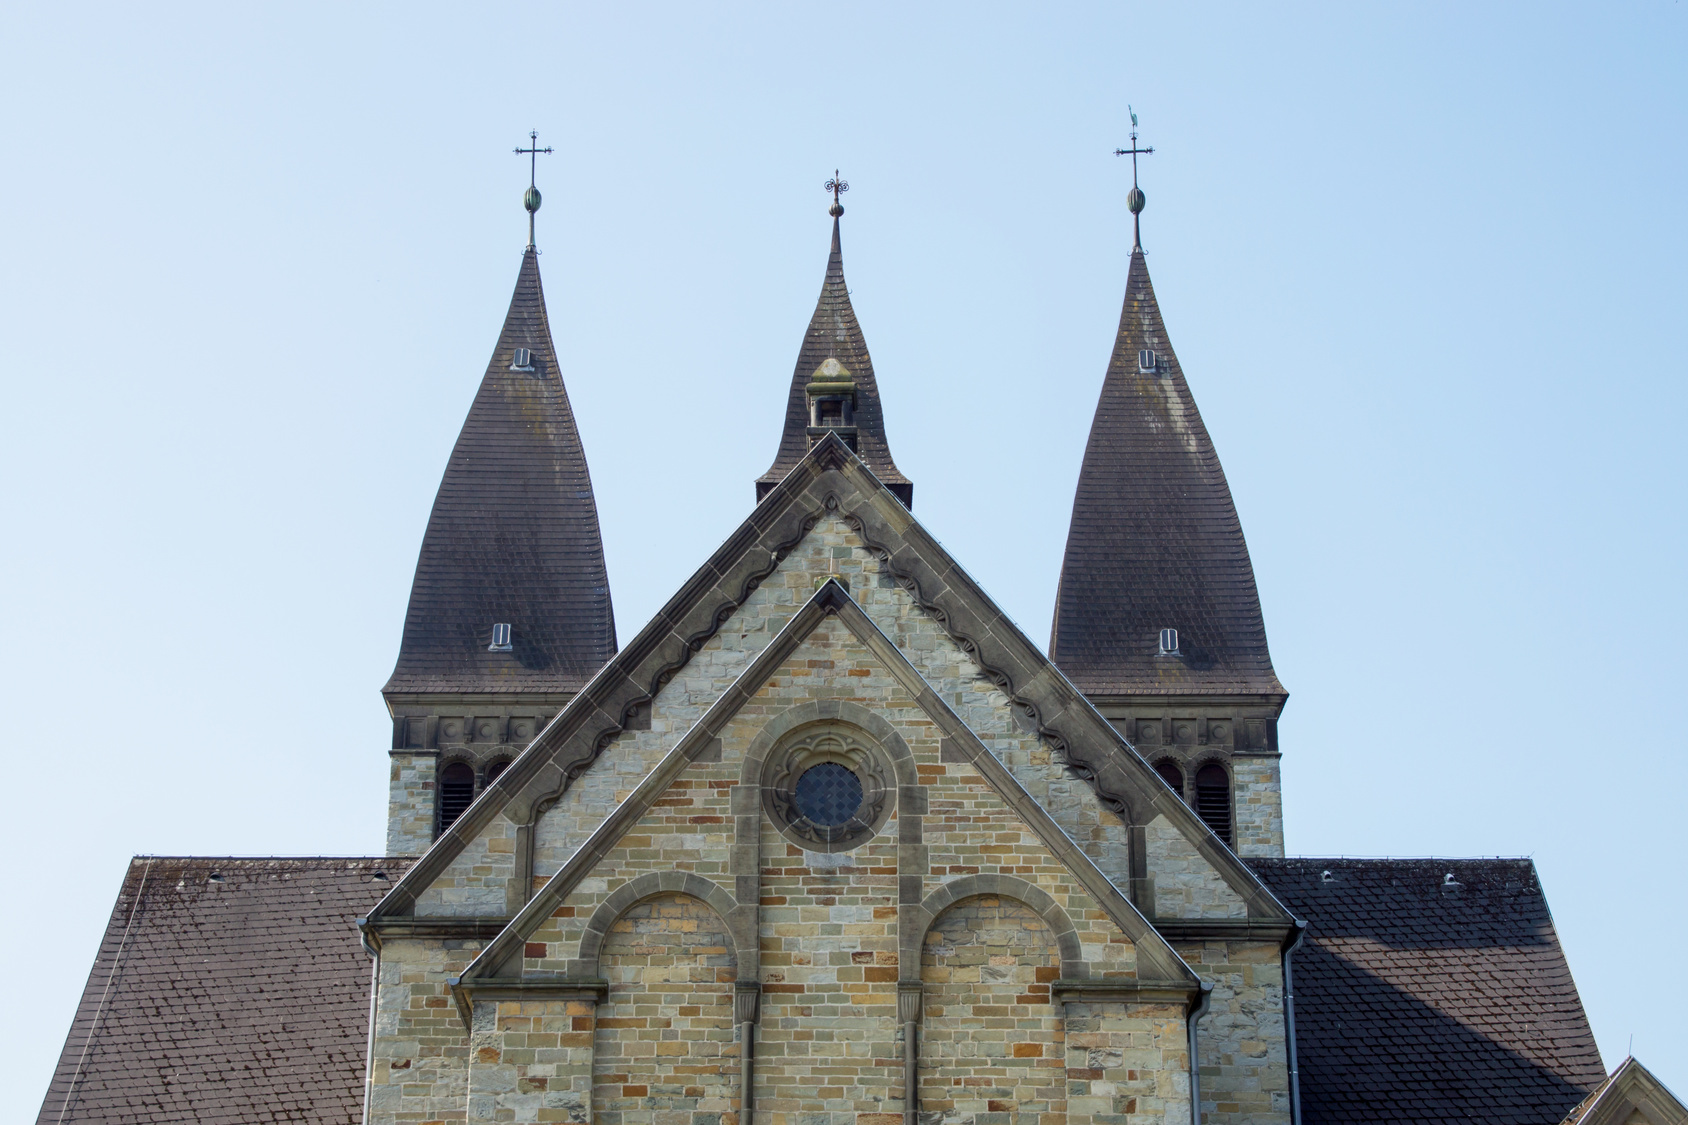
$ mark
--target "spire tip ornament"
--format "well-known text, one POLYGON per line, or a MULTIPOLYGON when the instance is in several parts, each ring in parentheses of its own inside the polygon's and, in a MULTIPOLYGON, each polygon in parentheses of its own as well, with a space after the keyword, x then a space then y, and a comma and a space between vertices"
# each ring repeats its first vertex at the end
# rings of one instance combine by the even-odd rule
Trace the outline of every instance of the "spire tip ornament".
POLYGON ((537 146, 537 131, 530 131, 530 148, 516 147, 514 153, 530 155, 530 185, 523 197, 523 205, 529 216, 530 227, 527 248, 531 250, 535 248, 534 229, 535 215, 542 203, 542 196, 536 186, 536 163, 538 154, 550 154, 554 150, 548 146, 542 149, 537 146))
POLYGON ((1138 185, 1138 174, 1137 159, 1139 155, 1151 154, 1156 150, 1151 146, 1144 148, 1138 147, 1138 119, 1133 109, 1128 105, 1131 123, 1130 140, 1132 146, 1128 149, 1116 149, 1113 154, 1117 156, 1131 155, 1133 159, 1133 185, 1127 197, 1127 206, 1133 215, 1134 231, 1134 249, 1141 249, 1140 232, 1140 215, 1146 205, 1146 197, 1138 185))
POLYGON ((836 168, 834 177, 825 182, 822 189, 834 195, 834 201, 827 211, 835 220, 845 212, 839 200, 841 193, 848 191, 850 186, 847 182, 843 181, 836 168))

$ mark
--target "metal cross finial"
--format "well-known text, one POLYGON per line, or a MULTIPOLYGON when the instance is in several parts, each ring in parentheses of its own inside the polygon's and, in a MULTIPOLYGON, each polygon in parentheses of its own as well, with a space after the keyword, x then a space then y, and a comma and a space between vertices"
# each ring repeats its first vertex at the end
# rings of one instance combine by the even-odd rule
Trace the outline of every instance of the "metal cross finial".
POLYGON ((1134 216, 1134 246, 1140 248, 1140 214, 1146 202, 1146 198, 1138 185, 1138 174, 1137 159, 1139 155, 1151 154, 1155 151, 1152 146, 1144 148, 1138 147, 1138 117, 1128 104, 1128 110, 1132 127, 1130 133, 1131 148, 1114 150, 1115 156, 1131 155, 1133 159, 1133 186, 1128 197, 1128 206, 1134 216))
POLYGON ((850 186, 847 182, 842 180, 836 168, 834 176, 823 185, 823 189, 834 194, 834 203, 829 209, 829 213, 835 218, 841 216, 844 212, 839 199, 841 193, 848 191, 850 186))
POLYGON ((537 131, 530 131, 530 148, 518 147, 513 151, 517 154, 530 154, 530 186, 524 196, 524 207, 529 212, 530 226, 528 249, 534 248, 534 217, 541 204, 542 198, 536 186, 536 162, 538 153, 550 154, 554 150, 550 147, 540 148, 537 145, 537 131))

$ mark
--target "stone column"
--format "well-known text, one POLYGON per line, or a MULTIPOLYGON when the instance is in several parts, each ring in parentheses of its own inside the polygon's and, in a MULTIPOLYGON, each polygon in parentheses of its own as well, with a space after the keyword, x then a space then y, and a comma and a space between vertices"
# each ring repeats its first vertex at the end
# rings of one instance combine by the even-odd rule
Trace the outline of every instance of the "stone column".
POLYGON ((740 1125, 752 1125, 754 1094, 754 1052, 755 1030, 759 1015, 760 983, 755 981, 739 981, 735 986, 734 1002, 735 1020, 740 1027, 741 1045, 741 1110, 739 1118, 740 1125))
POLYGON ((898 1017, 904 1031, 904 1072, 905 1092, 904 1125, 918 1125, 919 1100, 919 1027, 922 1011, 923 986, 920 980, 909 981, 898 981, 898 1017))

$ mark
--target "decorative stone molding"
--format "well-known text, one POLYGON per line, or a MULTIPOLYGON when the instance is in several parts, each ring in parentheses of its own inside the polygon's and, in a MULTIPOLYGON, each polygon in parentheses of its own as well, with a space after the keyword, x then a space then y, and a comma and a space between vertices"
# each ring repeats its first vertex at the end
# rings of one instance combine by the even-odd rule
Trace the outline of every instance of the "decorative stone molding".
POLYGON ((650 873, 625 883, 603 900, 588 921, 580 943, 575 975, 585 978, 598 978, 600 974, 598 958, 603 943, 615 921, 636 903, 660 894, 683 894, 702 901, 719 916, 734 940, 737 963, 741 968, 759 965, 757 938, 753 927, 746 927, 732 895, 713 881, 692 873, 670 871, 650 873))
POLYGON ((879 832, 895 806, 893 768, 885 751, 858 726, 834 720, 823 720, 789 733, 764 760, 760 789, 765 812, 783 836, 807 850, 834 853, 858 848, 879 832), (829 765, 848 770, 860 787, 860 802, 855 810, 829 824, 811 817, 799 788, 811 770, 829 765))

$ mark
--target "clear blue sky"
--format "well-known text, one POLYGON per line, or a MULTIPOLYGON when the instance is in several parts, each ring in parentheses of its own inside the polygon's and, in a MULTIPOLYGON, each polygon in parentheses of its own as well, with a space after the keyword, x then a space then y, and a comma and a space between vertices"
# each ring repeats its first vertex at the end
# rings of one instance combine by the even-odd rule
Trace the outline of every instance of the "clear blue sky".
POLYGON ((1126 103, 1144 122, 1145 245, 1172 339, 1228 472, 1253 556, 1277 669, 1292 694, 1282 727, 1287 839, 1292 854, 1534 856, 1608 1066, 1628 1048, 1688 1095, 1688 979, 1672 955, 1688 922, 1681 869, 1684 767, 1685 170, 1688 64, 1685 5, 1095 6, 159 5, 13 4, 0 37, 0 372, 6 428, 0 510, 8 786, 0 957, 15 1018, 0 1022, 7 1119, 32 1121, 130 854, 370 854, 382 849, 389 728, 378 690, 391 669, 420 536, 446 457, 492 348, 524 245, 527 166, 510 149, 542 133, 540 243, 552 322, 597 489, 621 637, 628 638, 742 517, 775 448, 791 367, 823 273, 828 231, 822 180, 844 170, 846 271, 877 368, 895 457, 917 486, 917 513, 1035 639, 1046 637, 1078 465, 1115 326, 1128 258, 1126 103))

